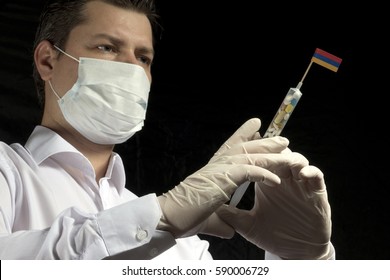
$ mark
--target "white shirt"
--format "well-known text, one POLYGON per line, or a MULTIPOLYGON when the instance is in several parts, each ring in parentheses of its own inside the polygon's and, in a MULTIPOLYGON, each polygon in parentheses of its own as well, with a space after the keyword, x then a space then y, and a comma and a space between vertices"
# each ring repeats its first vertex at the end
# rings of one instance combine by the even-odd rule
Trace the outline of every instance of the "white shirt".
POLYGON ((161 215, 161 210, 155 193, 139 197, 125 188, 125 174, 122 160, 118 154, 113 153, 105 177, 96 183, 94 169, 85 157, 56 133, 42 126, 37 126, 23 148, 20 144, 8 145, 0 141, 0 259, 101 259, 106 258, 139 259, 166 258, 171 260, 178 259, 212 259, 208 249, 209 243, 194 236, 175 240, 172 235, 167 232, 155 230, 161 215))

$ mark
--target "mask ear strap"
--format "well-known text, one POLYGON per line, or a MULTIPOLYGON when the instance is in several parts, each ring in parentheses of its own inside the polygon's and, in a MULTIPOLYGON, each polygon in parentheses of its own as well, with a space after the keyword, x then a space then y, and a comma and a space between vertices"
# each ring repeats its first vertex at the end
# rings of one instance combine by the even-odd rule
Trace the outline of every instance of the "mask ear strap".
POLYGON ((60 101, 61 99, 54 89, 50 80, 48 80, 49 85, 53 92, 60 101))
POLYGON ((72 59, 78 62, 80 62, 80 60, 72 56, 61 49, 55 45, 53 45, 54 47, 55 48, 62 53, 72 59))

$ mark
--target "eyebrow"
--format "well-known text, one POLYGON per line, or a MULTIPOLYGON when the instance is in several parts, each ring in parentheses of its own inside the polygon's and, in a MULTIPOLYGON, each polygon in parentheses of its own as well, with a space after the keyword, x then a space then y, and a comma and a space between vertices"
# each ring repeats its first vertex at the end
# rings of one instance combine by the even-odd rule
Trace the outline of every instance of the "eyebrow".
MULTIPOLYGON (((94 38, 99 38, 108 39, 108 40, 116 45, 120 46, 124 46, 125 44, 126 43, 122 40, 108 34, 103 33, 99 33, 91 37, 94 38)), ((139 51, 145 54, 149 54, 154 56, 155 52, 153 48, 145 47, 138 48, 138 52, 139 51)))

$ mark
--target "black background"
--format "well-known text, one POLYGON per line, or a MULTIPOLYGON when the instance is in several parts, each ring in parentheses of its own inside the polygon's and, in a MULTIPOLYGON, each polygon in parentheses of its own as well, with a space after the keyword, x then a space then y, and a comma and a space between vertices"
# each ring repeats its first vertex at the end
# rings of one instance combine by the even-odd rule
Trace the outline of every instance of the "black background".
MULTIPOLYGON (((115 147, 124 159, 128 177, 126 186, 139 195, 153 192, 160 193, 167 190, 204 165, 224 141, 248 118, 259 117, 263 124, 260 132, 264 132, 289 88, 297 85, 304 73, 316 48, 320 48, 344 59, 337 74, 314 63, 301 88, 303 96, 282 134, 290 139, 290 148, 302 153, 325 173, 329 197, 332 208, 333 230, 332 241, 337 250, 337 259, 389 259, 390 254, 387 228, 389 223, 388 201, 390 196, 386 173, 388 169, 387 110, 388 49, 385 45, 385 16, 381 15, 384 8, 373 4, 362 6, 333 6, 329 3, 307 6, 296 4, 268 3, 266 7, 255 1, 238 1, 230 4, 226 1, 210 1, 206 5, 198 1, 158 0, 158 5, 164 29, 153 69, 153 83, 149 101, 147 117, 144 128, 126 143, 115 147)), ((25 141, 35 125, 40 123, 40 113, 31 76, 32 68, 32 42, 42 1, 13 0, 9 1, 0 0, 0 139, 8 143, 25 141)), ((210 249, 215 259, 263 259, 263 251, 253 246, 238 236, 228 241, 205 236, 211 243, 210 249)), ((239 206, 245 208, 251 207, 251 188, 239 206)))

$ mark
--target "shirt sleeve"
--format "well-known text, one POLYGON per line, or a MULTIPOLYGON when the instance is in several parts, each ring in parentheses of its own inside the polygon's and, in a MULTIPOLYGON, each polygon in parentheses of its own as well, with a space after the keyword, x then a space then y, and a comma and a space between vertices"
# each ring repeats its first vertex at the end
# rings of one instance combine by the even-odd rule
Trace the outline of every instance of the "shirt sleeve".
POLYGON ((169 232, 155 230, 161 216, 161 212, 157 198, 153 193, 113 208, 112 211, 104 211, 98 214, 98 223, 110 257, 125 252, 126 259, 152 259, 176 244, 175 240, 169 232), (141 215, 138 213, 144 213, 141 215), (119 222, 115 221, 119 219, 119 222))
MULTIPOLYGON (((161 215, 161 211, 155 194, 150 194, 95 214, 84 213, 76 208, 68 208, 58 216, 50 227, 43 230, 34 230, 10 232, 10 228, 2 208, 3 204, 0 205, 0 259, 101 259, 127 251, 127 256, 131 256, 135 259, 149 259, 173 246, 176 242, 170 233, 157 231, 156 227, 161 215), (145 254, 139 254, 140 250, 145 254), (143 247, 143 250, 136 249, 143 247)), ((0 185, 4 183, 2 177, 0 173, 0 185)))

